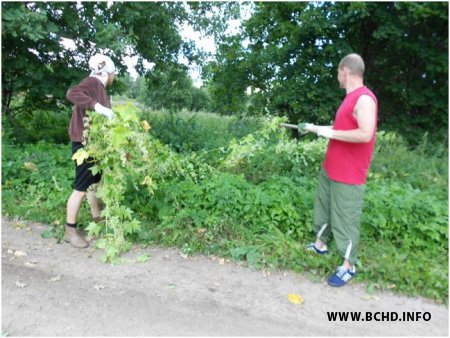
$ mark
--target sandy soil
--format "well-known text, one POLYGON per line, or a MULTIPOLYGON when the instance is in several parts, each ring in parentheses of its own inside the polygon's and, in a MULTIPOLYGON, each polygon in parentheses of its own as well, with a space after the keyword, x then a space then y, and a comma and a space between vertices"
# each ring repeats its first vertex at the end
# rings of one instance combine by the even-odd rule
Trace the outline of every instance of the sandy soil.
POLYGON ((365 284, 354 282, 344 288, 336 289, 328 287, 324 281, 313 283, 305 276, 287 271, 270 272, 254 270, 236 263, 205 256, 183 257, 177 249, 147 248, 134 248, 124 256, 127 262, 119 265, 104 264, 99 259, 102 251, 91 249, 78 250, 67 244, 57 244, 54 239, 43 239, 40 235, 45 228, 43 224, 27 223, 20 229, 16 223, 2 219, 2 335, 17 336, 246 336, 448 336, 448 308, 425 299, 404 297, 385 292, 377 292, 374 297, 368 299, 365 284), (396 312, 411 311, 430 312, 431 320, 414 322, 328 321, 327 311, 396 312), (287 297, 292 293, 303 296, 304 304, 292 304, 287 297), (150 259, 144 263, 137 263, 135 259, 143 254, 149 255, 150 259))

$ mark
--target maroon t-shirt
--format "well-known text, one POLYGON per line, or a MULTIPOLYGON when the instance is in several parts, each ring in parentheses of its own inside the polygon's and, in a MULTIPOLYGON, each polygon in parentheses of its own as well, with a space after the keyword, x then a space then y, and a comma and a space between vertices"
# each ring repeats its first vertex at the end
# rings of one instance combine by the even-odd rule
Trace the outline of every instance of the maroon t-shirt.
POLYGON ((79 85, 70 88, 67 92, 66 97, 74 106, 71 119, 68 130, 71 141, 76 142, 82 142, 84 126, 83 119, 86 115, 86 110, 94 110, 95 103, 99 103, 107 108, 111 108, 110 100, 107 94, 105 87, 100 80, 94 77, 87 77, 81 81, 79 85))

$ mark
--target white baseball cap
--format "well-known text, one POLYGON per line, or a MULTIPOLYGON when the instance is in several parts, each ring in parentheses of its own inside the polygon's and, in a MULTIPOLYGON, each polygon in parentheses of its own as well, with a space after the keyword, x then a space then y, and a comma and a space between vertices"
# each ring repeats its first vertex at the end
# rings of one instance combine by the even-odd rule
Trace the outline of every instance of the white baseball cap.
POLYGON ((114 63, 111 58, 105 55, 97 53, 89 59, 89 66, 92 71, 92 74, 97 73, 101 73, 105 72, 109 74, 117 72, 114 63))

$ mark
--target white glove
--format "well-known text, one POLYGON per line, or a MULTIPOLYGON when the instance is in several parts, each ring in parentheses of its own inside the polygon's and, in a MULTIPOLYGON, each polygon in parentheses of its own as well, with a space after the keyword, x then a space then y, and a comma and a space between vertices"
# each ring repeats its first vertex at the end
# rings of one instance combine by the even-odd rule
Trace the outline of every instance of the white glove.
POLYGON ((312 132, 316 132, 314 124, 310 123, 301 123, 300 126, 301 133, 312 132))
POLYGON ((316 131, 317 135, 325 138, 329 139, 333 137, 333 131, 331 127, 327 126, 318 126, 316 131))
POLYGON ((115 116, 112 110, 106 107, 105 107, 99 103, 95 103, 97 104, 94 106, 95 111, 100 114, 107 117, 107 118, 111 119, 115 116))

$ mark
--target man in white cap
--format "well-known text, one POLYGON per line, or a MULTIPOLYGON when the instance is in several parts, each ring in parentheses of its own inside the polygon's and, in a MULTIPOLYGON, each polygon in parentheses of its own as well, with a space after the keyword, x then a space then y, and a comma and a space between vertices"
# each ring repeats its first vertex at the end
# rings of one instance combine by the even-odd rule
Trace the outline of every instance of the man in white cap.
MULTIPOLYGON (((89 63, 91 74, 80 82, 77 86, 70 88, 67 92, 66 97, 74 106, 70 123, 68 130, 70 138, 72 142, 72 154, 76 153, 80 148, 83 148, 83 136, 84 126, 83 119, 86 115, 86 110, 91 110, 110 119, 114 117, 109 98, 105 88, 113 83, 115 76, 115 66, 112 60, 108 56, 97 54, 90 58, 89 63)), ((94 164, 94 159, 89 158, 80 165, 75 164, 75 176, 74 189, 67 203, 67 213, 64 240, 69 243, 78 248, 86 248, 89 244, 77 229, 77 217, 83 201, 86 196, 95 222, 100 220, 100 208, 99 201, 95 195, 95 191, 86 192, 90 186, 99 182, 101 178, 101 174, 93 175, 90 169, 94 164)))

